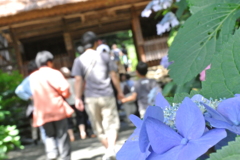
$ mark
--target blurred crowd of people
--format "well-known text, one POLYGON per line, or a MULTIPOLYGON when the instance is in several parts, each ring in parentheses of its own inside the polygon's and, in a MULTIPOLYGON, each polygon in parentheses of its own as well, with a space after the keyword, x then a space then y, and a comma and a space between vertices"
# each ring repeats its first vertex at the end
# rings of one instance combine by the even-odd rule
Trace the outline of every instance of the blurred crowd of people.
POLYGON ((119 49, 116 44, 112 44, 112 49, 107 45, 105 41, 98 39, 95 33, 89 31, 83 34, 81 41, 82 46, 77 49, 82 51, 80 56, 75 59, 71 70, 64 66, 59 70, 54 69, 53 61, 55 57, 48 51, 41 51, 37 53, 35 60, 31 61, 28 68, 29 74, 17 88, 15 92, 19 97, 25 100, 31 100, 27 110, 27 116, 32 120, 33 134, 33 138, 36 139, 36 128, 40 128, 41 138, 45 146, 46 155, 49 160, 54 160, 60 157, 63 160, 71 160, 71 151, 70 142, 75 140, 74 129, 75 123, 79 131, 79 137, 84 140, 88 136, 92 137, 96 136, 106 149, 106 152, 102 159, 107 160, 115 159, 115 146, 120 126, 120 122, 118 110, 123 109, 126 115, 126 121, 129 122, 128 117, 131 114, 135 114, 143 118, 146 109, 149 105, 153 105, 155 97, 161 90, 158 84, 155 80, 147 78, 148 65, 143 62, 139 62, 136 68, 136 72, 139 79, 133 81, 128 73, 129 65, 128 55, 126 47, 122 44, 122 49, 119 49), (91 128, 88 134, 87 128, 91 128))

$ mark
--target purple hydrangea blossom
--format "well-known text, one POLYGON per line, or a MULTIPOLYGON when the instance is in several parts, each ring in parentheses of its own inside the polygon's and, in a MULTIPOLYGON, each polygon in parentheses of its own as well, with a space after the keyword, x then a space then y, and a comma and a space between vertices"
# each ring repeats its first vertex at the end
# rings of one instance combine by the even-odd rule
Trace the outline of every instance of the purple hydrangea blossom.
POLYGON ((149 17, 151 15, 152 11, 151 8, 152 10, 153 5, 153 1, 151 1, 145 8, 142 12, 141 15, 143 17, 149 17))
MULTIPOLYGON (((156 97, 155 101, 155 105, 161 107, 163 109, 164 115, 164 120, 163 122, 167 125, 174 129, 176 129, 175 122, 176 117, 176 113, 180 105, 181 104, 177 104, 173 103, 172 107, 160 92, 156 97)), ((213 104, 215 107, 215 101, 209 100, 205 98, 201 95, 200 94, 196 94, 190 99, 195 103, 196 103, 202 112, 202 113, 206 111, 203 105, 199 103, 202 102, 211 105, 212 108, 213 104)))
POLYGON ((155 100, 155 106, 157 106, 163 109, 163 110, 167 108, 171 107, 171 105, 169 103, 160 92, 156 97, 155 100))
POLYGON ((152 9, 156 12, 161 10, 169 8, 171 6, 173 2, 173 0, 153 0, 150 2, 149 3, 142 12, 141 15, 143 17, 149 17, 151 15, 152 11, 152 9))
POLYGON ((143 120, 142 120, 138 117, 134 115, 130 115, 130 119, 136 127, 136 128, 132 134, 126 141, 122 147, 117 154, 117 156, 116 156, 118 160, 146 160, 146 159, 150 154, 150 150, 149 139, 146 133, 146 129, 142 127, 145 125, 143 125, 148 117, 151 117, 160 121, 163 121, 163 112, 161 108, 159 107, 153 106, 149 106, 147 109, 145 114, 143 120))
POLYGON ((168 69, 168 68, 173 62, 174 61, 169 62, 168 55, 164 55, 166 56, 162 57, 160 64, 161 65, 165 68, 168 69))
POLYGON ((157 29, 157 33, 158 35, 162 35, 164 32, 169 31, 170 31, 170 29, 175 27, 176 26, 180 24, 176 16, 172 12, 168 12, 160 22, 156 25, 157 29))
POLYGON ((154 4, 153 7, 152 7, 155 12, 165 9, 169 8, 172 4, 173 2, 173 0, 154 0, 154 4))
POLYGON ((226 136, 226 131, 223 129, 213 129, 209 131, 205 132, 205 121, 201 111, 196 104, 192 102, 190 98, 186 97, 180 106, 177 112, 175 124, 178 131, 177 132, 162 122, 152 117, 148 117, 142 125, 142 128, 146 128, 146 133, 149 140, 152 151, 147 160, 170 160, 168 159, 175 160, 194 160, 203 154, 210 148, 226 136))
POLYGON ((226 99, 221 102, 218 106, 216 110, 203 103, 202 103, 205 107, 207 111, 206 115, 205 113, 205 118, 211 125, 212 126, 216 128, 222 128, 227 129, 232 132, 238 134, 240 134, 240 99, 239 95, 234 96, 236 97, 226 99))

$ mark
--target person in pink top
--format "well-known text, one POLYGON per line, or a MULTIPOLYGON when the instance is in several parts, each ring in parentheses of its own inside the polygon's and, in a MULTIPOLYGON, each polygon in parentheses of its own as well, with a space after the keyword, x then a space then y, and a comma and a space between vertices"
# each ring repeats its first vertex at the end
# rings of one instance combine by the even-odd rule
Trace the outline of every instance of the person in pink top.
POLYGON ((37 53, 35 60, 36 63, 39 68, 39 70, 30 75, 30 83, 31 89, 33 93, 33 97, 35 108, 33 114, 33 126, 37 127, 42 126, 45 130, 46 134, 45 145, 45 149, 48 160, 53 160, 58 158, 58 153, 62 160, 71 160, 70 155, 71 151, 70 146, 70 140, 67 131, 68 127, 66 118, 71 116, 74 111, 73 110, 64 99, 70 95, 69 88, 69 84, 63 76, 60 71, 53 69, 53 56, 50 52, 46 51, 42 51, 37 53))

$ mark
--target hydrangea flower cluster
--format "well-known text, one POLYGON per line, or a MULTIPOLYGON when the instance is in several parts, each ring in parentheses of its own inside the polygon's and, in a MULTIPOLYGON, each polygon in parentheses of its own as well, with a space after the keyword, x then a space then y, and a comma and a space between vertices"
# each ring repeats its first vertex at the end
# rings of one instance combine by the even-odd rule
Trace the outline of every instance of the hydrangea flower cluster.
POLYGON ((143 120, 133 115, 129 117, 136 127, 135 131, 129 138, 117 154, 117 160, 130 160, 134 159, 143 160, 184 160, 194 160, 206 153, 208 149, 212 147, 227 136, 226 129, 236 134, 240 134, 240 94, 232 98, 216 100, 210 99, 209 100, 200 95, 194 95, 191 99, 187 97, 179 104, 174 104, 171 106, 165 98, 160 93, 155 100, 155 106, 149 106, 143 119, 143 120), (210 122, 208 123, 215 128, 207 129, 205 121, 210 122))
MULTIPOLYGON (((176 16, 172 12, 168 12, 168 13, 164 15, 163 19, 156 25, 157 29, 157 34, 160 35, 167 31, 168 31, 172 28, 180 24, 176 16)), ((143 17, 149 17, 151 15, 152 11, 152 10, 156 12, 161 10, 169 8, 172 5, 173 1, 173 0, 152 0, 145 8, 142 12, 141 15, 143 17)), ((177 2, 181 1, 179 0, 175 1, 177 2)))
POLYGON ((179 22, 176 16, 172 12, 168 12, 158 24, 156 25, 157 29, 157 34, 160 35, 167 31, 171 31, 170 30, 172 26, 172 28, 179 25, 179 22))
POLYGON ((205 118, 210 124, 212 126, 216 128, 223 128, 228 130, 234 133, 239 134, 240 134, 240 99, 239 95, 235 95, 235 97, 223 100, 218 106, 216 109, 211 108, 211 107, 206 104, 202 103, 202 105, 204 105, 207 111, 207 114, 205 114, 205 118))
POLYGON ((164 114, 164 123, 174 129, 176 129, 175 124, 176 113, 179 107, 179 104, 176 104, 171 107, 166 108, 163 110, 164 114))
MULTIPOLYGON (((203 103, 209 106, 214 109, 216 109, 220 102, 221 102, 225 99, 214 99, 210 98, 209 100, 203 97, 202 95, 198 94, 196 95, 195 95, 190 99, 198 106, 202 113, 205 113, 206 111, 205 106, 201 103, 203 103)), ((167 125, 174 129, 176 129, 175 123, 176 113, 180 105, 179 103, 173 103, 171 107, 166 107, 163 109, 164 115, 164 120, 163 122, 167 125)), ((161 95, 158 95, 158 99, 163 99, 165 98, 161 95)), ((170 106, 170 104, 167 105, 170 106)))

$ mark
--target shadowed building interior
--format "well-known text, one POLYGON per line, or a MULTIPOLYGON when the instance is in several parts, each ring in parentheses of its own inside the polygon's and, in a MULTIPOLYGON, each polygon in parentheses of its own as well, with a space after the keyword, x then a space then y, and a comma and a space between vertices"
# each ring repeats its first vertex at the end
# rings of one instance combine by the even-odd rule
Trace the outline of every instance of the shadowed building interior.
POLYGON ((146 62, 151 66, 159 64, 161 58, 167 54, 168 48, 166 41, 167 41, 167 36, 156 36, 156 24, 159 19, 155 18, 154 14, 149 18, 141 18, 141 12, 151 0, 37 0, 15 0, 17 1, 2 0, 0 3, 0 35, 7 41, 7 45, 0 45, 0 57, 7 59, 8 60, 1 64, 0 69, 7 70, 7 67, 13 69, 19 69, 25 76, 27 72, 26 66, 29 61, 35 58, 37 52, 43 50, 48 50, 54 54, 55 58, 54 63, 56 68, 59 68, 63 66, 71 67, 75 57, 76 47, 74 42, 80 39, 81 35, 87 31, 92 31, 99 35, 114 32, 126 30, 132 30, 135 45, 137 53, 138 59, 146 62), (8 58, 1 53, 8 53, 8 58))

